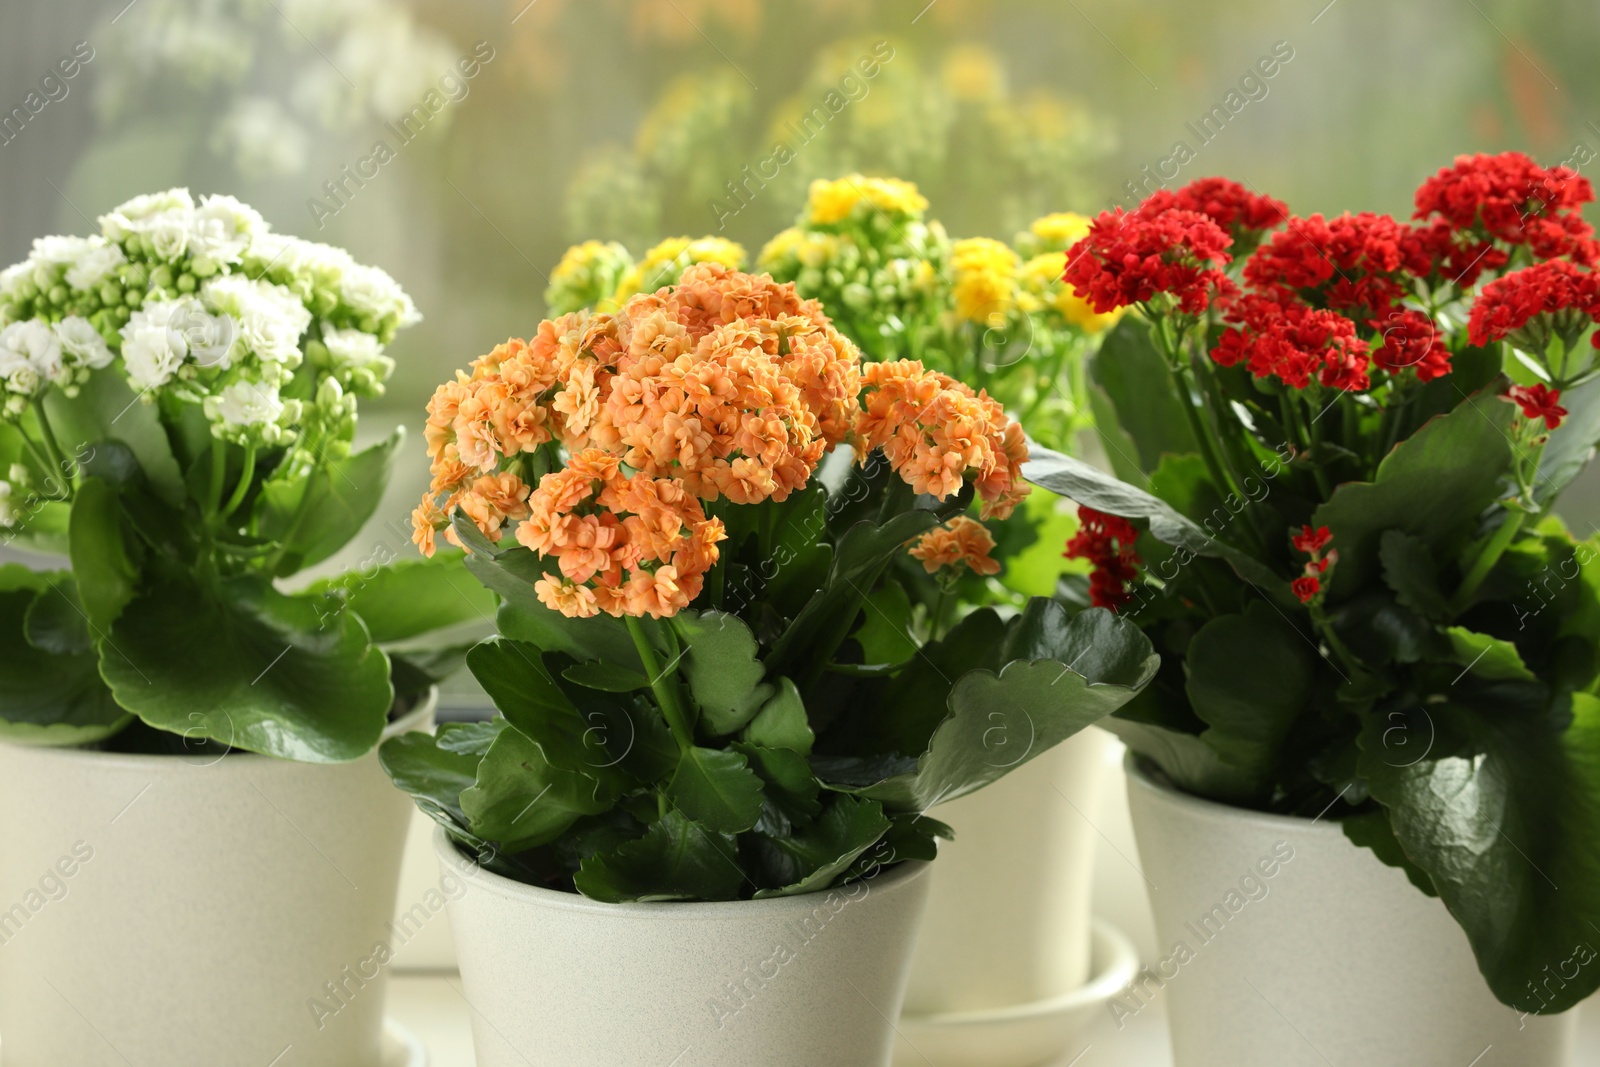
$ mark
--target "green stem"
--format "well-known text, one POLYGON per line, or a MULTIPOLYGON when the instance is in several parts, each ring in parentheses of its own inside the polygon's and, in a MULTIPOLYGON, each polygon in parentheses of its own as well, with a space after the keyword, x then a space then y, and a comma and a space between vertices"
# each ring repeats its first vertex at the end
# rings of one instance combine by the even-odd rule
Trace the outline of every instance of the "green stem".
POLYGON ((939 591, 932 609, 930 619, 929 642, 939 640, 942 635, 942 621, 949 596, 949 590, 944 581, 939 581, 939 591))
POLYGON ((253 481, 256 459, 255 443, 248 443, 246 447, 243 468, 238 483, 229 499, 222 509, 221 518, 225 519, 231 516, 242 503, 253 481))
POLYGON ((1518 510, 1511 512, 1481 551, 1463 580, 1451 602, 1452 614, 1459 614, 1466 607, 1521 528, 1527 516, 1526 512, 1518 510))
POLYGON ((211 440, 211 467, 205 513, 210 518, 218 517, 226 471, 226 445, 213 436, 211 440))
POLYGON ((693 733, 692 728, 678 700, 676 689, 669 678, 663 675, 659 659, 639 619, 631 615, 623 615, 624 620, 650 682, 650 687, 675 738, 683 751, 693 747, 693 733))
POLYGON ((72 481, 72 475, 45 411, 42 400, 36 400, 34 404, 35 412, 41 435, 48 457, 48 466, 52 474, 60 478, 68 501, 73 500, 75 493, 72 481))

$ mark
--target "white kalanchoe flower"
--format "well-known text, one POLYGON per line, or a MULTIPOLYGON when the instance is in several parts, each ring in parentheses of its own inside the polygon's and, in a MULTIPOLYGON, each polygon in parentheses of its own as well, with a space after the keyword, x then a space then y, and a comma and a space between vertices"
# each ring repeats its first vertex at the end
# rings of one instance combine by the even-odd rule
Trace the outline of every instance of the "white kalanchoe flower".
POLYGON ((0 272, 0 300, 15 301, 30 282, 33 269, 32 262, 24 261, 13 265, 0 272))
POLYGON ((284 407, 275 384, 241 379, 226 386, 217 394, 206 399, 204 407, 208 417, 231 429, 275 424, 283 413, 284 407))
POLYGON ((151 252, 158 258, 171 261, 180 258, 187 249, 195 214, 193 201, 187 189, 174 189, 167 192, 136 197, 99 219, 104 234, 109 240, 122 242, 131 237, 142 237, 148 244, 151 252))
POLYGON ((89 321, 79 316, 69 316, 56 325, 55 332, 62 350, 70 357, 73 365, 94 370, 108 366, 113 360, 113 354, 103 338, 89 321))
POLYGON ((323 330, 323 343, 329 354, 330 372, 363 392, 381 395, 383 384, 394 371, 394 360, 384 354, 384 347, 375 336, 355 329, 334 330, 325 324, 323 330))
POLYGON ((65 275, 67 282, 74 290, 84 291, 97 287, 128 260, 120 247, 97 235, 88 239, 86 246, 69 267, 65 275))
POLYGON ((266 230, 266 222, 258 212, 230 195, 203 196, 201 205, 192 215, 188 249, 199 272, 214 272, 222 267, 240 263, 255 237, 266 230))
POLYGON ((354 264, 344 272, 340 286, 340 295, 344 302, 359 314, 371 317, 379 322, 393 316, 398 327, 410 326, 420 321, 421 317, 411 299, 391 276, 379 268, 354 264))
POLYGON ((34 239, 30 260, 36 268, 51 268, 75 263, 91 247, 91 239, 73 236, 49 236, 34 239))
POLYGON ((193 301, 150 301, 133 314, 121 331, 123 360, 128 379, 133 386, 141 391, 159 388, 172 379, 188 354, 187 341, 173 320, 181 324, 186 316, 194 311, 193 301))
POLYGON ((10 392, 32 395, 41 385, 62 382, 66 377, 66 368, 60 340, 48 324, 40 320, 28 320, 10 324, 0 331, 0 379, 5 379, 10 392))
POLYGON ((0 527, 10 527, 15 525, 19 516, 13 502, 13 487, 9 481, 0 481, 0 527))
POLYGON ((235 274, 220 276, 209 281, 202 287, 202 297, 207 305, 237 321, 239 343, 263 362, 279 364, 287 370, 294 370, 301 362, 300 339, 310 326, 312 315, 299 298, 284 286, 235 274))

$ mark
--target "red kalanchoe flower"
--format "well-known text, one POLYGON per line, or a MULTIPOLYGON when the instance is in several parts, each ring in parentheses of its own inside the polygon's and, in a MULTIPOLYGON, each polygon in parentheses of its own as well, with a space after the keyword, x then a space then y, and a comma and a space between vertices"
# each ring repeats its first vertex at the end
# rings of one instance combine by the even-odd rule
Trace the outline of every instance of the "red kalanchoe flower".
MULTIPOLYGON (((1555 334, 1574 339, 1587 325, 1586 319, 1600 317, 1600 275, 1565 260, 1550 260, 1506 275, 1486 285, 1475 301, 1469 318, 1469 341, 1479 347, 1507 338, 1524 351, 1542 354, 1555 334)), ((1592 341, 1600 348, 1600 333, 1592 341)))
POLYGON ((1315 555, 1331 542, 1332 536, 1330 529, 1326 526, 1319 527, 1314 530, 1310 525, 1303 525, 1301 533, 1292 537, 1292 542, 1295 549, 1300 552, 1315 555))
POLYGON ((1270 197, 1254 193, 1241 184, 1222 177, 1206 177, 1194 181, 1176 190, 1160 189, 1140 205, 1140 212, 1157 213, 1172 210, 1192 211, 1206 215, 1231 234, 1236 244, 1249 235, 1271 229, 1283 223, 1288 217, 1287 204, 1270 197))
POLYGON ((1088 235, 1069 250, 1063 280, 1100 315, 1136 303, 1145 303, 1159 293, 1171 295, 1185 314, 1199 314, 1218 296, 1231 293, 1234 287, 1219 268, 1232 260, 1227 251, 1233 240, 1211 218, 1194 211, 1178 210, 1126 213, 1119 208, 1096 217, 1088 235))
POLYGON ((1554 430, 1568 414, 1568 410, 1558 404, 1561 394, 1560 390, 1551 390, 1541 382, 1530 386, 1514 386, 1509 389, 1507 398, 1519 406, 1523 415, 1530 420, 1543 419, 1547 430, 1554 430))
POLYGON ((1395 310, 1384 320, 1371 320, 1368 325, 1379 331, 1378 346, 1372 351, 1372 360, 1380 369, 1393 374, 1415 369, 1419 381, 1426 382, 1443 376, 1451 372, 1451 353, 1440 340, 1437 326, 1429 316, 1417 310, 1395 310))
POLYGON ((1580 216, 1581 207, 1595 198, 1590 182, 1568 167, 1544 168, 1523 153, 1509 152, 1496 155, 1461 156, 1417 189, 1415 218, 1424 219, 1436 214, 1461 232, 1514 245, 1526 245, 1535 257, 1542 260, 1568 256, 1585 265, 1595 265, 1600 251, 1593 238, 1593 228, 1580 216))
POLYGON ((1232 325, 1223 331, 1211 355, 1217 363, 1228 368, 1243 361, 1256 378, 1276 377, 1294 389, 1306 389, 1314 375, 1323 386, 1349 391, 1364 391, 1370 387, 1368 344, 1356 337, 1356 323, 1334 311, 1313 309, 1294 300, 1250 294, 1232 303, 1227 318, 1232 325))
POLYGON ((1291 588, 1302 604, 1308 603, 1315 598, 1321 588, 1321 583, 1318 577, 1307 575, 1293 580, 1291 588))
POLYGON ((1064 558, 1089 560, 1095 566, 1090 578, 1091 603, 1095 606, 1118 610, 1135 598, 1129 587, 1137 578, 1140 560, 1133 547, 1139 532, 1128 520, 1080 505, 1078 511, 1080 530, 1067 542, 1064 558))
POLYGON ((1273 235, 1245 264, 1244 278, 1257 291, 1286 299, 1294 296, 1314 307, 1332 309, 1363 320, 1386 315, 1407 295, 1408 287, 1403 273, 1408 260, 1404 246, 1409 230, 1390 216, 1362 213, 1342 215, 1329 221, 1319 214, 1289 220, 1287 228, 1273 235))
POLYGON ((1401 243, 1407 271, 1435 289, 1448 283, 1464 290, 1471 289, 1485 272, 1499 272, 1509 261, 1509 253, 1487 240, 1475 239, 1441 219, 1408 227, 1401 243))

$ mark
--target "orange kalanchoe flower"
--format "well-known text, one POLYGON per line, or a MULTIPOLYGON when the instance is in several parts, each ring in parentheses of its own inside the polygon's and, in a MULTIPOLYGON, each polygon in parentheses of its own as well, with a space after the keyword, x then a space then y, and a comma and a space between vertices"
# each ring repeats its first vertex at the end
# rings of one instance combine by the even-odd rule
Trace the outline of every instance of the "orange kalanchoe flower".
POLYGON ((893 469, 917 491, 941 500, 960 490, 971 477, 982 501, 981 517, 1007 518, 1029 491, 1020 474, 1028 455, 1024 433, 985 392, 975 393, 962 383, 940 372, 925 370, 920 361, 904 360, 865 365, 865 408, 856 421, 856 450, 862 460, 873 448, 882 448, 893 469))
POLYGON ((910 555, 922 562, 926 572, 931 574, 943 567, 952 567, 964 564, 976 574, 988 576, 1000 573, 1000 564, 990 556, 996 542, 983 524, 966 516, 958 516, 949 522, 922 535, 910 550, 910 555))
POLYGON ((726 537, 721 520, 706 518, 700 505, 676 479, 655 479, 643 474, 624 475, 618 457, 595 448, 576 454, 566 468, 546 475, 527 500, 528 517, 516 528, 517 541, 543 558, 556 558, 559 573, 541 578, 533 587, 543 604, 568 616, 585 617, 597 614, 671 616, 688 605, 701 590, 704 574, 718 559, 717 543, 726 537))

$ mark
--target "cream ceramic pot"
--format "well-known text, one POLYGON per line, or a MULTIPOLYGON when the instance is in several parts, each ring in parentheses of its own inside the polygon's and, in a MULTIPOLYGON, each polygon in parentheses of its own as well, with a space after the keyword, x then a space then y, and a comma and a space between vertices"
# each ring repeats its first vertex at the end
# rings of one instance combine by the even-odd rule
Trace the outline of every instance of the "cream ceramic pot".
POLYGON ((1526 1018, 1496 1000, 1482 978, 1465 936, 1441 902, 1418 891, 1402 873, 1349 842, 1337 822, 1266 815, 1190 798, 1157 781, 1128 760, 1129 803, 1164 957, 1148 965, 1110 1008, 1120 1026, 1163 998, 1171 1025, 1175 1067, 1327 1067, 1328 1063, 1387 1067, 1564 1067, 1569 1059, 1576 1015, 1526 1018))
POLYGON ((445 876, 456 875, 467 889, 448 906, 480 1067, 886 1067, 905 983, 908 957, 927 894, 926 864, 905 863, 864 882, 809 895, 739 902, 610 904, 522 884, 477 868, 439 830, 433 839, 445 876))
MULTIPOLYGON (((384 1013, 386 948, 411 801, 392 787, 373 754, 348 764, 311 766, 239 752, 222 757, 140 756, 0 744, 0 926, 0 1066, 14 1067, 379 1067, 384 1013)), ((388 734, 431 726, 436 694, 391 726, 388 734)))

